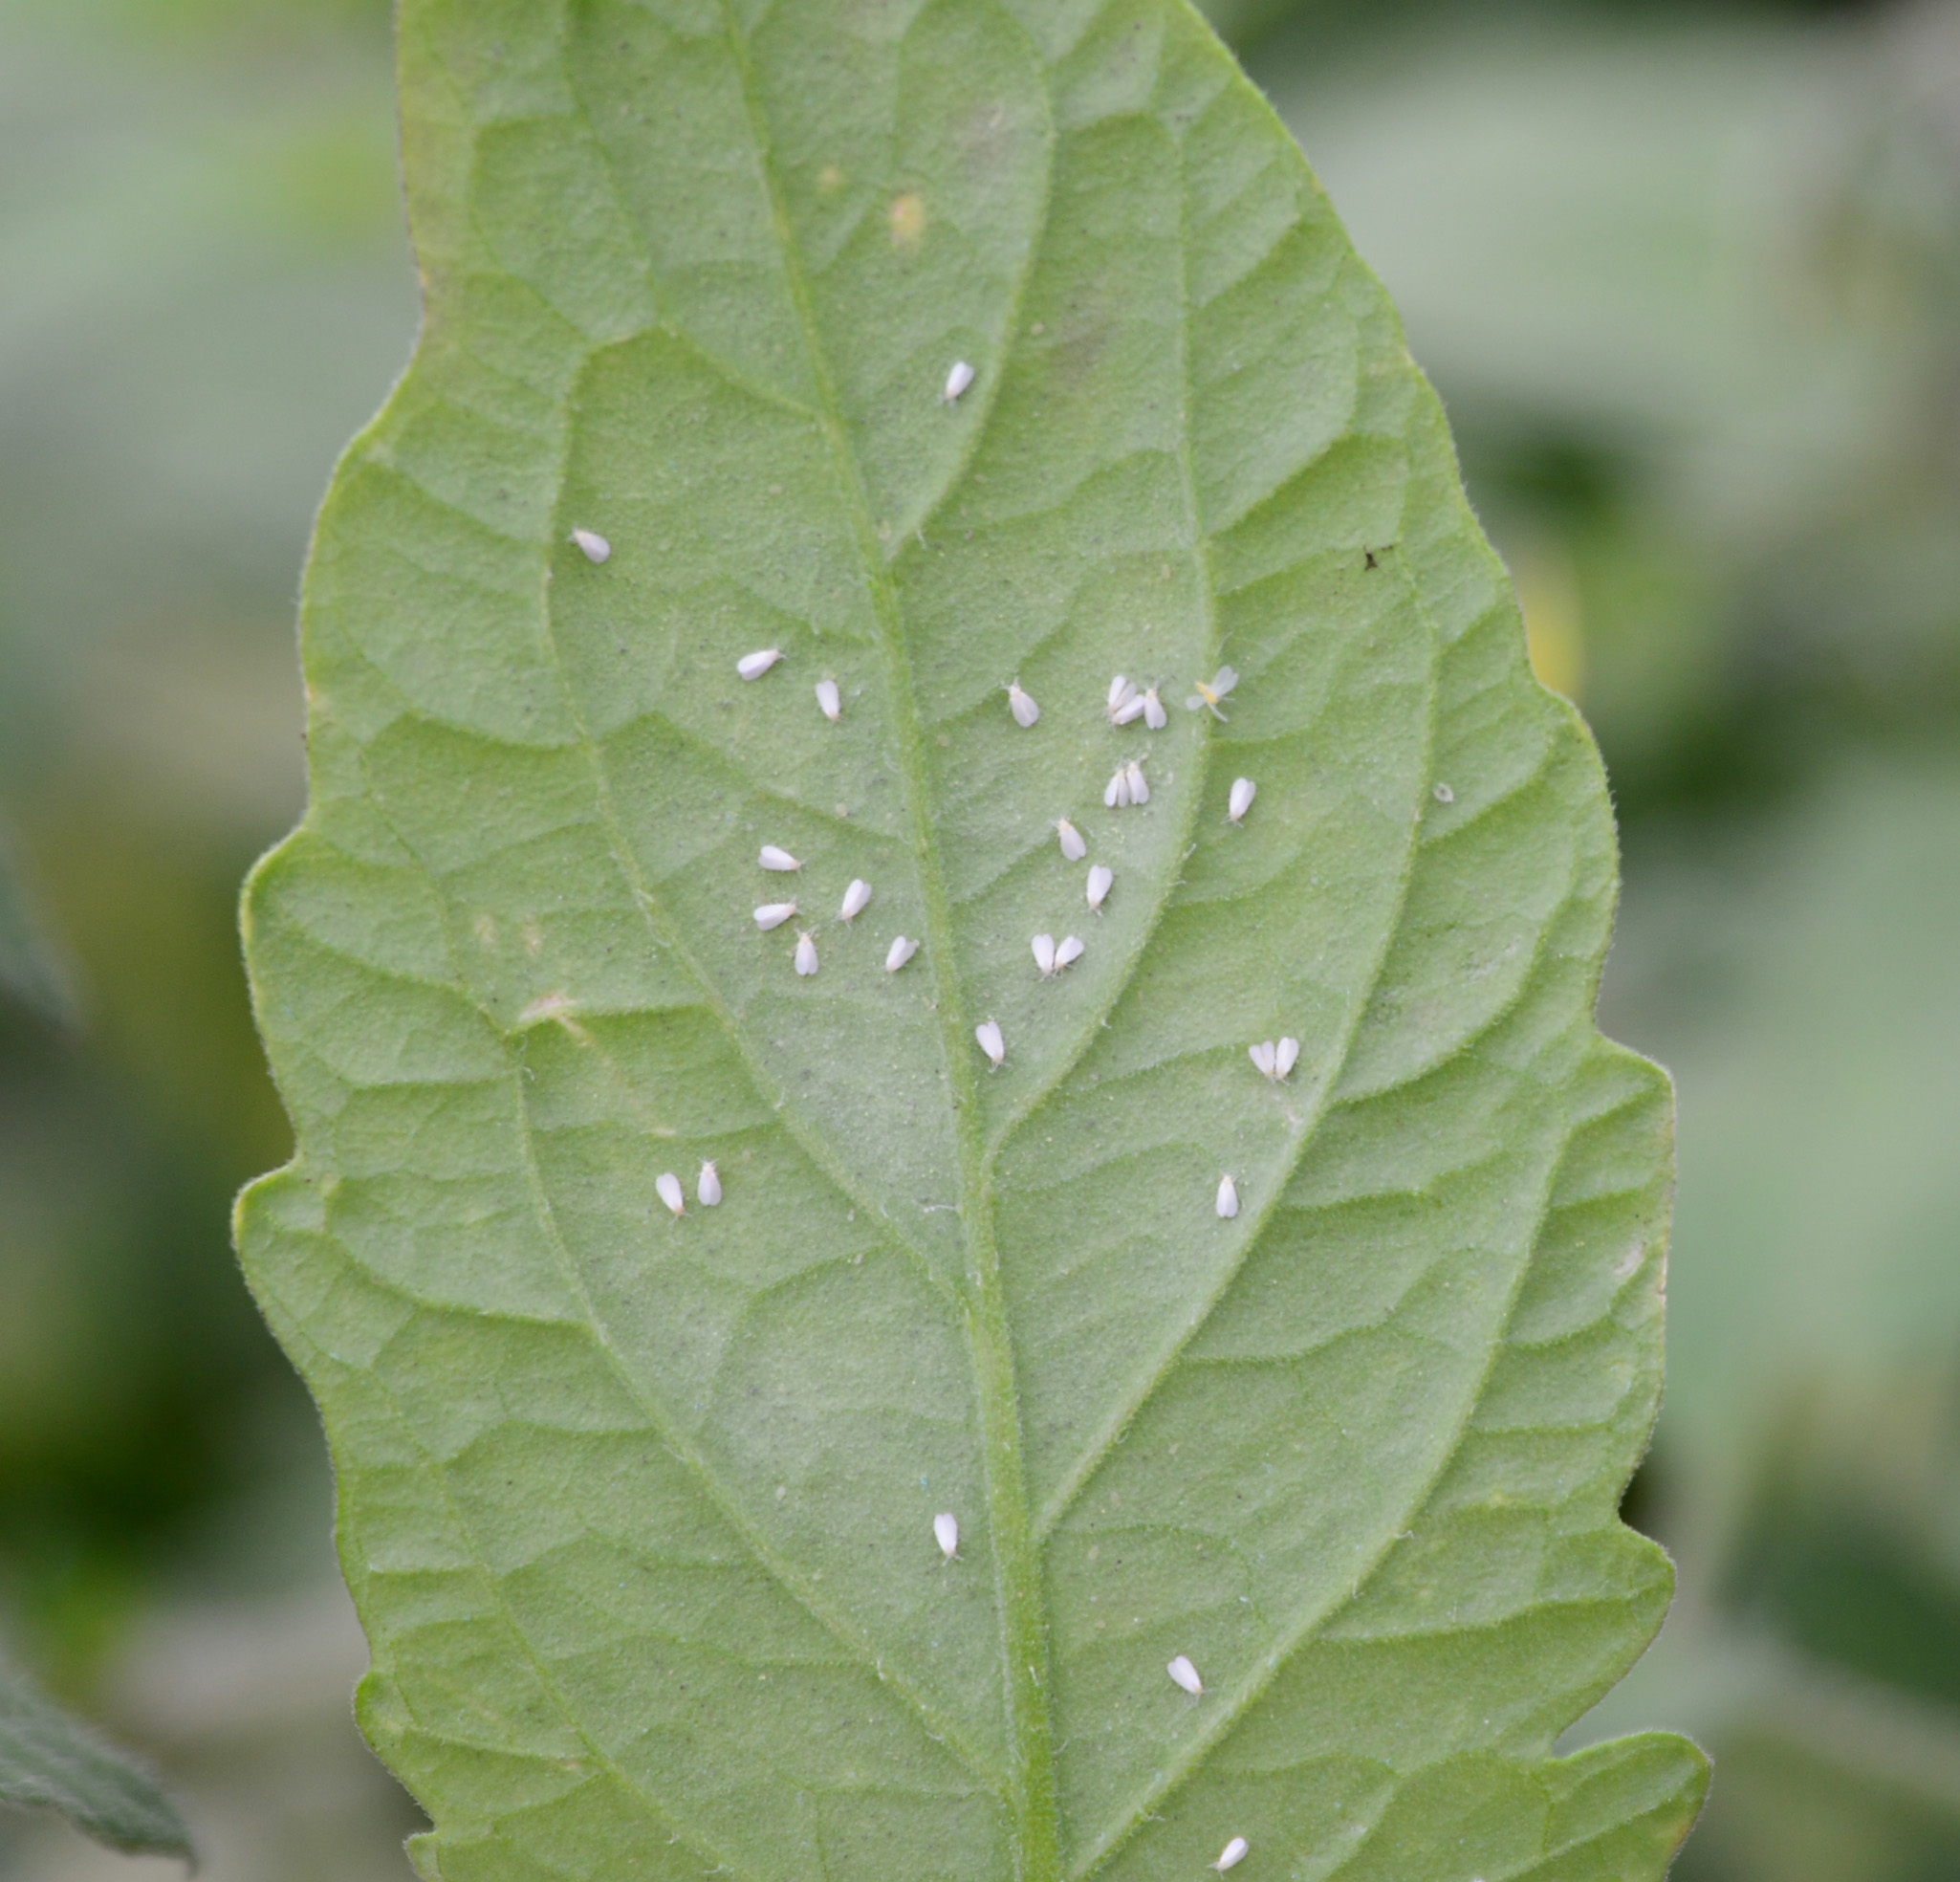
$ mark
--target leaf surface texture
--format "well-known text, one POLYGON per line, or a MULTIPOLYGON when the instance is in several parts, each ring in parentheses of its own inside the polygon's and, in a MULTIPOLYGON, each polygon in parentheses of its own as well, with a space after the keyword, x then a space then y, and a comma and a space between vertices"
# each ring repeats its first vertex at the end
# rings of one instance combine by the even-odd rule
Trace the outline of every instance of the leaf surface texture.
POLYGON ((242 1207, 247 1271, 322 1403, 339 1471, 342 1555, 376 1652, 362 1721, 436 1819, 417 1860, 445 1878, 1194 1877, 1237 1834, 1257 1875, 1658 1876, 1699 1801, 1698 1755, 1663 1738, 1552 1760, 1551 1740, 1632 1662, 1666 1607, 1666 1564, 1615 1516, 1655 1406, 1669 1114, 1665 1082, 1591 1023, 1616 876, 1598 760, 1573 714, 1530 680, 1511 593, 1464 504, 1440 411, 1297 151, 1194 14, 1178 3, 404 4, 401 21, 406 172, 428 307, 414 367, 342 465, 320 520, 304 598, 313 797, 304 825, 255 875, 247 920, 260 1015, 300 1148, 242 1207), (1160 688, 1169 723, 1109 724, 1114 673, 1160 688), (1261 1077, 1249 1044, 1298 1038, 1291 1078, 1261 1077), (1242 676, 1215 715, 1183 701, 1228 663, 1242 676), (1106 809, 1105 785, 1136 763, 1149 801, 1106 809), (1030 952, 1038 933, 1086 944, 1054 975, 1030 952), (794 898, 798 918, 764 931, 751 910, 794 898))

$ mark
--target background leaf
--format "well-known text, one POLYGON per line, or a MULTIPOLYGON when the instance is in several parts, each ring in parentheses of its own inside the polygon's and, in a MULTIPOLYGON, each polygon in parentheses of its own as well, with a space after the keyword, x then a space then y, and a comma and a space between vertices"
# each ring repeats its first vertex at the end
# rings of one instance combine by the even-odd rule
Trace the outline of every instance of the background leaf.
POLYGON ((294 1165, 247 1196, 240 1246, 270 1317, 321 1399, 339 1467, 342 1556, 376 1650, 363 1723, 437 1819, 425 1873, 812 1876, 852 1867, 983 1876, 1195 1872, 1234 1834, 1300 1874, 1658 1875, 1699 1802, 1699 1756, 1659 1736, 1552 1759, 1551 1740, 1637 1656, 1666 1604, 1666 1563, 1615 1515, 1655 1406, 1668 1118, 1666 1083, 1591 1025, 1615 876, 1598 761, 1571 711, 1530 680, 1514 602, 1462 499, 1439 410, 1294 146, 1193 14, 1155 0, 1060 10, 475 6, 422 0, 402 14, 405 144, 428 315, 415 368, 336 479, 307 580, 312 808, 254 880, 246 914, 261 1019, 300 1138, 294 1165), (819 972, 792 974, 795 928, 757 932, 761 843, 789 848, 819 972), (1163 683, 1167 728, 1105 724, 1109 673, 1163 683), (654 1179, 716 1159, 727 1201, 671 1219, 654 1179), (1052 834, 1066 814, 1117 881, 1099 914, 1052 834), (1176 703, 1225 660, 1245 674, 1223 723, 1176 703), (1057 981, 1035 973, 1028 937, 1078 930, 1088 950, 1057 981), (1269 1086, 1245 1048, 1285 1032, 1304 1042, 1291 1083, 1269 1086), (1104 810, 1104 779, 1143 761, 1149 804, 1104 810), (829 914, 857 876, 876 898, 851 926, 829 914), (1015 678, 1045 707, 1023 731, 1001 692, 1015 678), (959 1515, 961 1559, 941 1564, 929 1524, 959 1515), (762 646, 787 657, 751 686, 733 663, 762 646), (1206 1676, 1191 1699, 1162 1670, 1183 1651, 1206 1676), (990 1073, 971 1033, 997 1022, 1008 1062, 990 1073), (1242 826, 1224 814, 1235 776, 1260 785, 1242 826), (904 972, 882 967, 894 932, 925 939, 904 972), (956 359, 978 372, 956 405, 938 396, 956 359))
POLYGON ((190 1836, 171 1802, 150 1779, 33 1690, 19 1674, 0 1667, 0 1804, 54 1809, 98 1841, 134 1852, 193 1857, 190 1836))
POLYGON ((5 821, 0 819, 0 997, 10 998, 44 1018, 73 1027, 79 1020, 69 969, 59 955, 19 870, 12 833, 5 821))

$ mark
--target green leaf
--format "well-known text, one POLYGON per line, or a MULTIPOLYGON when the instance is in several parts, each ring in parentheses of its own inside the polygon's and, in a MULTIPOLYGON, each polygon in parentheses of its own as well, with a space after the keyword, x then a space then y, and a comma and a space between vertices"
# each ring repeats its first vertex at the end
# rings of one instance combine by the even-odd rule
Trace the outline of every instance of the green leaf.
POLYGON ((246 924, 260 1016, 300 1149, 241 1209, 247 1272, 322 1405, 339 1473, 341 1554, 375 1649, 362 1722, 436 1821, 417 1862, 450 1882, 552 1876, 1196 1877, 1235 1834, 1252 1844, 1243 1876, 1656 1877, 1694 1815, 1704 1772, 1690 1745, 1652 1736, 1554 1760, 1551 1740, 1637 1657, 1667 1602, 1668 1565, 1615 1515, 1656 1402, 1669 1118, 1666 1082, 1591 1023, 1616 877, 1600 767, 1577 718, 1529 679, 1514 602, 1461 496, 1441 413, 1296 150, 1198 18, 1176 0, 1057 6, 409 0, 401 14, 406 165, 428 313, 414 368, 342 466, 320 519, 304 601, 313 796, 305 824, 253 877, 246 924), (1114 671, 1162 683, 1168 727, 1105 722, 1114 671), (655 1182, 715 1159, 727 1199, 671 1218, 655 1182), (1100 913, 1051 827, 1067 815, 1116 881, 1100 913), (759 933, 751 908, 795 894, 819 971, 792 972, 796 925, 759 933), (1034 932, 1082 935, 1084 957, 1045 982, 1029 952, 1034 932), (1247 1046, 1287 1033, 1304 1043, 1290 1083, 1269 1083, 1247 1046), (1182 702, 1226 661, 1245 675, 1219 720, 1182 702), (1142 759, 1149 803, 1105 810, 1104 781, 1142 759), (1043 709, 1023 731, 1002 690, 1018 678, 1043 709), (936 1513, 959 1517, 959 1560, 934 1547, 936 1513), (734 663, 765 646, 786 657, 752 684, 734 663), (794 878, 757 868, 763 843, 802 860, 794 878), (836 912, 854 877, 876 897, 851 924, 836 912), (1165 1672, 1182 1652, 1206 1681, 1191 1698, 1165 1672), (991 1018, 1007 1054, 991 1071, 973 1031, 991 1018), (1226 816, 1237 776, 1259 786, 1242 824, 1226 816))
POLYGON ((54 1809, 96 1840, 130 1852, 193 1857, 190 1836, 174 1806, 153 1780, 99 1742, 88 1729, 54 1707, 20 1675, 0 1665, 0 1805, 54 1809))

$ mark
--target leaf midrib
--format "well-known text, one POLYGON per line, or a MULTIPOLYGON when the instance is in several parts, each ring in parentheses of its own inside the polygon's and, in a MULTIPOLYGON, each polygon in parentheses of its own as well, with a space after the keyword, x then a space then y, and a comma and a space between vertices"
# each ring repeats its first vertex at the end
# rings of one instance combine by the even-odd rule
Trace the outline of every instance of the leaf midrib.
MULTIPOLYGON (((874 614, 919 883, 961 1165, 961 1221, 969 1257, 966 1324, 983 1427, 983 1459, 1002 1630, 1013 1836, 1019 1882, 1059 1882, 1062 1871, 1039 1559, 1045 1536, 1231 1284, 1240 1261, 1142 1386, 1036 1528, 1028 1503, 1013 1352, 993 1230, 992 1169, 1000 1149, 1058 1087, 1096 1034, 1090 1025, 1076 1048, 1012 1107, 990 1138, 983 1130, 950 911, 932 825, 931 792, 902 612, 821 339, 811 290, 786 208, 745 36, 730 0, 723 0, 723 19, 738 74, 755 161, 817 395, 813 417, 827 445, 874 614)), ((1215 587, 1192 457, 1188 320, 1189 190, 1180 168, 1177 468, 1205 620, 1206 664, 1216 663, 1220 638, 1215 587)), ((1102 1015, 1115 1008, 1173 897, 1167 890, 1156 903, 1109 993, 1102 1015)), ((1125 1814, 1093 1846, 1077 1874, 1092 1872, 1147 1819, 1149 1802, 1125 1814)), ((1180 850, 1188 846, 1210 758, 1209 737, 1194 753, 1195 777, 1183 807, 1180 850)), ((1418 845, 1412 829, 1392 915, 1366 982, 1372 988, 1391 947, 1418 845)), ((1035 234, 1009 296, 1003 332, 1014 332, 1025 284, 1041 249, 1035 234)), ((1336 1064, 1318 1107, 1296 1134, 1288 1169, 1304 1153, 1338 1078, 1336 1064)), ((674 946, 732 1036, 740 1032, 677 935, 674 946)), ((973 435, 978 438, 1000 382, 991 374, 973 435)), ((1341 1064, 1368 1000, 1363 991, 1339 1059, 1341 1064)), ((1234 1704, 1205 1740, 1205 1751, 1244 1708, 1234 1704)), ((1199 1760, 1191 1760, 1154 1797, 1179 1784, 1199 1760)), ((1433 716, 1433 652, 1428 705, 1433 716)))
MULTIPOLYGON (((878 628, 889 713, 911 835, 961 1169, 961 1222, 968 1257, 965 1324, 982 1429, 982 1467, 1000 1623, 1012 1839, 1019 1882, 1056 1882, 1060 1872, 1059 1827, 1040 1568, 1029 1513, 1013 1359, 993 1226, 993 1194, 949 906, 933 829, 929 779, 901 604, 879 538, 858 457, 850 444, 803 263, 787 210, 746 36, 731 0, 722 0, 723 17, 739 77, 751 142, 817 397, 818 418, 846 507, 878 628)), ((1003 332, 1014 333, 1024 286, 1041 247, 1038 231, 1031 237, 1006 304, 1003 332)), ((998 384, 995 373, 974 426, 978 432, 998 384)))

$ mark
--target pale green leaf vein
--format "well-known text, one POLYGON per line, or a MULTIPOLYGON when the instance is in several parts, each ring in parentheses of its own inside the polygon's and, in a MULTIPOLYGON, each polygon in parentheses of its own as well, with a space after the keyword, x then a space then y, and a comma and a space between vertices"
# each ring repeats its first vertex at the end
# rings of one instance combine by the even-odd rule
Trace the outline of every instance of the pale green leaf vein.
POLYGON ((724 0, 723 18, 736 60, 751 138, 822 409, 822 425, 852 519, 859 557, 881 629, 887 699, 913 840, 962 1171, 961 1219, 968 1250, 967 1331, 982 1424, 983 1466, 1002 1636, 1013 1835, 1020 1882, 1049 1882, 1059 1871, 1059 1845, 1039 1567, 1028 1518, 1018 1401, 992 1220, 992 1199, 947 896, 938 854, 916 689, 912 681, 902 608, 882 552, 859 464, 848 438, 801 259, 786 209, 745 33, 730 0, 724 0))
POLYGON ((773 1547, 733 1493, 727 1489, 700 1451, 646 1393, 613 1343, 560 1230, 537 1163, 522 1067, 513 1065, 511 1083, 524 1154, 526 1178, 539 1225, 611 1372, 666 1448, 693 1477, 719 1516, 735 1531, 767 1572, 862 1666, 904 1696, 927 1729, 949 1748, 980 1782, 999 1794, 1004 1781, 951 1721, 944 1718, 914 1686, 884 1664, 875 1644, 821 1599, 809 1580, 773 1547))

